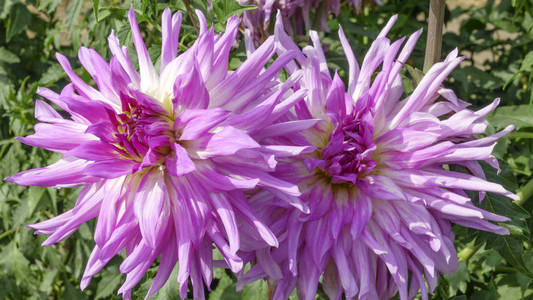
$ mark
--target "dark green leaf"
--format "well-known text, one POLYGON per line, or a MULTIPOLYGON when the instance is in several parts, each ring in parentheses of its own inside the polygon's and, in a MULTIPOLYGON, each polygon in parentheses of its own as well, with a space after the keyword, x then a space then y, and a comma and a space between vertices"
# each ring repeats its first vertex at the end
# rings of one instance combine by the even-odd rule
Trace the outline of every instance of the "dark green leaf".
POLYGON ((82 0, 72 0, 69 5, 67 9, 67 12, 65 18, 65 23, 67 31, 68 32, 70 33, 80 14, 83 6, 84 1, 82 0))
POLYGON ((498 128, 503 128, 511 124, 515 125, 517 129, 524 127, 533 127, 533 105, 518 105, 514 106, 503 106, 496 109, 494 113, 493 113, 487 117, 488 121, 494 126, 498 128))
POLYGON ((98 14, 99 12, 99 2, 101 1, 97 0, 93 0, 92 3, 93 1, 93 10, 96 21, 97 22, 99 22, 98 14))
POLYGON ((520 70, 525 71, 533 71, 533 51, 530 51, 526 56, 522 62, 521 65, 520 70))
POLYGON ((20 59, 16 55, 5 48, 4 47, 0 47, 0 60, 1 62, 12 63, 19 63, 20 61, 20 59))
POLYGON ((65 291, 62 293, 61 298, 63 300, 82 299, 87 299, 87 297, 81 292, 79 288, 74 286, 68 282, 66 282, 65 287, 66 285, 65 291))
POLYGON ((53 64, 44 72, 39 81, 39 84, 43 86, 47 86, 51 85, 55 83, 59 80, 65 77, 65 74, 62 68, 59 64, 53 64))
POLYGON ((9 42, 13 37, 26 29, 29 25, 31 21, 31 14, 25 6, 21 4, 18 4, 12 7, 11 14, 12 14, 8 20, 6 28, 6 41, 9 42))
POLYGON ((522 297, 525 291, 526 291, 533 281, 533 278, 530 277, 520 272, 517 272, 516 275, 516 279, 520 286, 522 293, 522 297))
POLYGON ((169 299, 179 299, 180 295, 179 294, 179 285, 177 282, 178 266, 176 266, 173 270, 168 280, 162 288, 154 295, 150 298, 162 300, 169 299))
POLYGON ((19 250, 16 245, 14 241, 12 241, 7 246, 3 248, 2 252, 0 252, 0 266, 6 271, 10 273, 15 275, 15 279, 17 282, 26 281, 27 277, 30 272, 29 266, 29 262, 23 254, 19 250))
POLYGON ((241 293, 242 297, 242 299, 251 300, 258 300, 267 299, 268 297, 268 285, 265 281, 261 280, 255 282, 251 284, 246 285, 243 289, 241 293))
POLYGON ((469 274, 466 266, 465 262, 461 261, 456 272, 452 273, 453 274, 444 275, 444 279, 445 278, 449 284, 449 295, 456 295, 458 290, 463 293, 466 291, 467 285, 470 280, 469 274))
POLYGON ((403 65, 405 66, 412 78, 415 87, 416 86, 420 83, 424 75, 423 71, 411 66, 407 64, 403 65))
MULTIPOLYGON (((122 280, 122 274, 117 271, 105 271, 102 276, 102 278, 99 282, 97 287, 96 292, 95 300, 100 299, 108 298, 110 296, 115 293, 120 284, 122 280)), ((115 268, 110 270, 116 270, 115 268)))
POLYGON ((2 0, 0 3, 0 19, 5 19, 10 14, 11 8, 14 4, 21 2, 17 0, 2 0))
POLYGON ((39 287, 39 290, 47 294, 49 294, 52 292, 53 286, 54 281, 57 275, 58 271, 57 269, 50 269, 46 271, 46 272, 43 279, 42 280, 39 287))
POLYGON ((61 3, 61 0, 42 0, 44 1, 39 1, 39 5, 38 9, 41 10, 46 10, 46 12, 51 13, 55 11, 57 6, 61 3))
MULTIPOLYGON (((483 291, 478 291, 474 292, 470 300, 496 300, 501 299, 497 291, 493 290, 481 290, 483 291)), ((508 298, 511 299, 513 298, 508 298)))
POLYGON ((225 23, 227 19, 234 15, 240 16, 244 12, 248 10, 256 9, 257 7, 253 5, 241 6, 237 1, 233 0, 214 0, 213 3, 213 10, 217 18, 217 23, 221 24, 225 23))

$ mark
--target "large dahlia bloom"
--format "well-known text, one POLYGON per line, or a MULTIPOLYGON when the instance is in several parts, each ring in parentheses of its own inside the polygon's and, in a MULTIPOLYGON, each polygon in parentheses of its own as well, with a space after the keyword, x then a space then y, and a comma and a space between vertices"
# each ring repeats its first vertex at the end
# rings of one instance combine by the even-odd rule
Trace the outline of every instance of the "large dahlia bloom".
MULTIPOLYGON (((340 7, 342 3, 348 2, 349 5, 354 7, 358 15, 361 11, 363 0, 350 0, 348 1, 334 0, 327 1, 315 0, 238 0, 241 5, 256 5, 257 9, 246 11, 243 15, 243 22, 245 27, 250 30, 252 36, 257 40, 268 36, 271 18, 274 12, 279 11, 286 29, 292 35, 300 35, 305 34, 318 17, 320 28, 325 31, 329 31, 327 20, 329 13, 337 16, 340 12, 340 7)), ((381 0, 375 0, 375 4, 382 5, 381 0)))
MULTIPOLYGON (((388 299, 398 293, 401 299, 411 299, 421 290, 422 299, 428 299, 427 293, 435 288, 439 273, 451 273, 458 267, 451 224, 456 224, 499 234, 508 234, 507 230, 490 222, 502 222, 508 219, 479 208, 472 203, 470 191, 479 192, 480 201, 485 192, 498 193, 514 199, 518 198, 498 184, 486 181, 479 160, 497 167, 497 160, 490 154, 498 139, 512 130, 512 126, 499 133, 483 138, 477 138, 487 127, 485 116, 498 105, 498 100, 484 108, 476 111, 466 108, 469 104, 457 98, 453 91, 442 87, 443 81, 462 60, 455 50, 429 70, 410 95, 405 94, 400 73, 421 33, 417 30, 404 45, 405 38, 392 42, 385 36, 397 18, 393 17, 372 44, 360 68, 342 31, 339 35, 349 64, 349 79, 347 89, 337 74, 331 77, 316 31, 310 34, 313 45, 306 47, 296 61, 287 65, 287 72, 302 75, 299 86, 308 90, 306 98, 284 117, 293 127, 306 126, 306 122, 317 122, 313 128, 289 135, 272 133, 269 139, 316 147, 314 152, 281 160, 276 170, 278 178, 297 183, 301 191, 302 210, 295 210, 283 201, 286 196, 277 192, 257 191, 250 199, 250 204, 279 238, 280 248, 259 248, 249 252, 247 258, 253 265, 247 273, 239 275, 239 287, 260 278, 268 278, 275 287, 272 299, 287 299, 293 289, 297 288, 300 300, 314 299, 319 282, 330 299, 377 299, 388 299)), ((279 18, 276 28, 277 46, 280 52, 298 48, 284 32, 279 18)))
POLYGON ((159 73, 154 67, 141 36, 132 7, 128 15, 139 64, 140 73, 133 69, 126 47, 122 47, 114 33, 109 36, 109 45, 112 55, 110 62, 105 61, 95 50, 84 48, 79 49, 79 60, 93 79, 97 88, 90 86, 74 73, 66 57, 58 53, 57 58, 72 82, 58 94, 46 88, 39 88, 38 93, 71 115, 67 119, 43 101, 37 101, 35 115, 40 122, 35 127, 35 134, 18 139, 26 144, 43 148, 63 154, 59 161, 47 167, 25 171, 6 179, 11 182, 22 185, 34 185, 61 188, 84 186, 74 208, 50 220, 29 226, 39 234, 50 235, 42 245, 49 245, 65 239, 83 223, 97 217, 94 239, 96 243, 88 262, 81 284, 82 289, 116 254, 126 253, 119 270, 128 275, 119 292, 129 299, 132 290, 156 259, 160 259, 159 268, 147 296, 157 291, 166 281, 175 265, 179 262, 178 280, 181 296, 186 297, 189 277, 193 285, 195 299, 204 299, 204 282, 208 287, 211 282, 213 265, 226 267, 235 272, 241 271, 244 261, 237 255, 242 239, 241 227, 246 227, 246 240, 277 246, 277 239, 254 214, 247 203, 243 190, 261 186, 292 197, 300 195, 297 186, 274 178, 268 174, 276 167, 276 156, 287 156, 302 152, 306 147, 286 147, 280 144, 260 144, 253 136, 272 124, 303 97, 304 91, 290 93, 290 81, 282 84, 275 80, 278 72, 294 55, 294 51, 281 55, 265 70, 265 65, 275 54, 274 37, 267 40, 235 71, 228 72, 229 53, 236 40, 240 20, 236 17, 230 18, 224 34, 215 34, 212 28, 208 29, 203 15, 199 12, 200 28, 199 37, 191 48, 177 56, 178 38, 182 16, 179 12, 173 15, 167 8, 162 15, 162 44, 159 73), (213 262, 212 245, 219 249, 225 261, 213 262))

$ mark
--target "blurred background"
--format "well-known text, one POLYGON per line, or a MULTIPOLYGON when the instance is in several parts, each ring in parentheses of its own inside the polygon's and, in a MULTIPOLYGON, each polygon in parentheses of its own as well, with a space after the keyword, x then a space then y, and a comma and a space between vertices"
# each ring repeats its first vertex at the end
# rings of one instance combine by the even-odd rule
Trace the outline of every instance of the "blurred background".
MULTIPOLYGON (((495 98, 501 98, 500 107, 490 117, 489 133, 513 124, 518 129, 498 143, 495 154, 500 161, 501 173, 498 177, 495 170, 487 169, 489 179, 501 183, 522 198, 517 202, 490 195, 480 204, 487 209, 513 219, 505 225, 512 233, 508 236, 498 236, 461 228, 454 228, 461 266, 456 273, 442 276, 432 299, 533 299, 533 255, 530 214, 533 210, 533 46, 533 0, 447 0, 446 7, 443 46, 443 57, 456 47, 466 59, 451 75, 446 84, 462 99, 478 108, 488 104, 495 98)), ((33 114, 37 85, 59 91, 68 82, 54 56, 57 51, 67 55, 79 75, 89 82, 90 78, 76 59, 80 46, 92 47, 109 60, 107 37, 113 28, 123 44, 129 47, 131 56, 135 57, 126 12, 132 3, 127 1, 42 0, 0 0, 0 177, 4 178, 19 171, 47 165, 59 158, 53 153, 23 145, 13 137, 32 134, 35 121, 33 114)), ((79 189, 24 188, 0 180, 0 299, 116 299, 116 291, 124 279, 117 269, 122 259, 117 257, 96 277, 85 291, 80 291, 79 282, 93 244, 94 220, 85 224, 68 239, 54 246, 41 247, 44 236, 35 236, 25 225, 48 219, 74 206, 79 189)), ((336 31, 342 25, 360 62, 382 26, 392 15, 398 14, 399 19, 389 36, 394 40, 427 26, 429 1, 413 0, 383 0, 383 6, 365 0, 361 14, 343 2, 339 16, 329 16, 329 32, 319 33, 332 69, 338 69, 341 76, 346 77, 347 64, 336 31)), ((157 61, 160 50, 160 16, 166 6, 186 12, 185 4, 180 0, 168 3, 152 0, 141 0, 133 3, 153 61, 157 61)), ((265 282, 256 282, 240 292, 235 292, 235 278, 228 272, 217 269, 208 299, 267 299, 268 287, 265 282)), ((254 7, 242 7, 234 0, 213 0, 213 7, 209 10, 205 1, 191 1, 192 7, 203 10, 219 32, 227 18, 254 7)), ((408 93, 416 83, 416 74, 423 64, 426 38, 423 34, 409 62, 410 71, 404 74, 404 88, 408 93)), ((183 51, 195 40, 196 31, 191 20, 185 12, 179 49, 183 51)), ((175 271, 168 283, 153 299, 179 299, 175 271)), ((143 299, 156 270, 155 265, 134 292, 133 299, 143 299)), ((233 52, 230 67, 235 68, 245 56, 244 47, 241 42, 233 52)), ((302 44, 308 43, 306 34, 294 38, 302 44)), ((326 299, 325 295, 318 294, 316 299, 326 299)))

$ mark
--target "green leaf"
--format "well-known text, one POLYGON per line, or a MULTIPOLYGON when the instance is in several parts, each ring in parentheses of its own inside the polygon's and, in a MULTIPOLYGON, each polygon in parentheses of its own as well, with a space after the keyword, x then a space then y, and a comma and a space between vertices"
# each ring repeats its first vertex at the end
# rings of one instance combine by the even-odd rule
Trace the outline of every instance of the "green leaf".
POLYGON ((253 5, 241 6, 238 2, 234 0, 214 0, 213 3, 213 11, 217 17, 216 19, 217 23, 221 24, 225 23, 227 19, 234 15, 240 16, 244 12, 248 10, 252 10, 258 7, 253 5))
POLYGON ((520 272, 515 273, 516 279, 519 284, 521 289, 522 295, 522 297, 525 291, 526 291, 533 281, 533 278, 530 277, 520 272))
POLYGON ((521 297, 522 293, 520 286, 516 281, 516 274, 505 274, 498 282, 497 290, 500 297, 495 299, 524 299, 521 297))
POLYGON ((55 83, 59 80, 65 77, 65 75, 64 71, 60 65, 58 64, 53 64, 43 73, 40 80, 39 81, 39 85, 44 86, 49 86, 55 83))
POLYGON ((19 63, 20 61, 20 60, 17 55, 16 55, 10 51, 3 47, 0 47, 0 61, 7 63, 19 63))
POLYGON ((97 287, 96 292, 95 300, 100 299, 108 298, 110 296, 116 291, 122 280, 122 274, 116 271, 117 268, 110 269, 115 271, 105 271, 102 276, 102 278, 99 282, 97 287))
MULTIPOLYGON (((512 220, 501 224, 506 224, 515 226, 521 229, 514 229, 523 232, 527 232, 529 235, 529 230, 527 224, 527 220, 529 219, 530 215, 527 210, 518 205, 513 201, 503 196, 490 193, 486 197, 483 201, 482 208, 483 208, 500 215, 506 216, 512 220)), ((489 173, 488 179, 493 182, 499 182, 493 178, 489 173)))
POLYGON ((87 299, 86 295, 85 294, 81 292, 79 288, 74 286, 67 281, 65 285, 66 287, 64 291, 61 296, 61 299, 65 300, 80 299, 87 299))
POLYGON ((533 105, 515 105, 513 106, 503 106, 498 108, 491 114, 487 118, 490 123, 494 126, 498 128, 503 128, 511 124, 515 125, 517 129, 524 127, 533 127, 533 105))
POLYGON ((13 213, 12 217, 13 225, 18 226, 25 224, 29 216, 28 211, 29 211, 28 202, 26 201, 21 201, 21 202, 17 207, 16 205, 16 209, 12 209, 13 213))
POLYGON ((20 171, 20 164, 18 160, 16 154, 22 152, 20 145, 16 144, 11 147, 10 147, 8 151, 5 155, 0 162, 0 163, 2 167, 0 171, 0 176, 3 178, 11 175, 19 171, 20 171))
POLYGON ((58 269, 49 269, 51 270, 47 270, 43 278, 39 287, 39 290, 47 294, 51 293, 53 288, 53 284, 58 273, 58 269))
POLYGON ((533 273, 533 249, 526 249, 522 254, 523 259, 526 264, 527 269, 531 272, 533 273))
POLYGON ((83 238, 86 240, 91 240, 92 238, 92 234, 90 229, 86 222, 84 223, 79 227, 78 232, 82 238, 83 238))
MULTIPOLYGON (((522 257, 522 253, 524 250, 524 241, 528 242, 530 234, 527 222, 530 216, 528 212, 511 200, 503 196, 495 194, 489 193, 482 203, 481 207, 491 212, 508 217, 510 221, 499 224, 510 229, 511 235, 501 235, 497 236, 489 233, 480 233, 480 237, 488 242, 486 248, 496 250, 509 264, 525 274, 532 275, 528 270, 522 257)), ((492 172, 486 172, 488 180, 492 182, 503 183, 501 177, 497 176, 492 172)))
POLYGON ((99 22, 98 16, 99 10, 99 0, 95 0, 91 1, 93 2, 93 10, 96 22, 99 22))
MULTIPOLYGON (((501 299, 497 291, 493 290, 484 290, 480 291, 477 291, 473 293, 471 298, 469 299, 472 300, 496 300, 501 299)), ((506 298, 509 299, 513 299, 511 298, 506 298)))
POLYGON ((407 64, 404 64, 404 65, 411 76, 413 80, 414 84, 414 86, 418 86, 424 75, 424 72, 421 70, 411 66, 407 64))
POLYGON ((20 1, 14 0, 4 0, 0 2, 0 19, 4 19, 10 15, 10 11, 12 6, 20 1))
POLYGON ((17 4, 12 8, 10 17, 8 20, 6 28, 6 42, 9 42, 13 37, 26 29, 29 25, 31 21, 31 14, 25 6, 21 4, 17 4))
POLYGON ((500 265, 503 261, 503 259, 501 255, 496 251, 492 249, 490 249, 489 251, 488 249, 488 254, 485 259, 484 257, 483 264, 483 265, 486 271, 492 271, 494 270, 496 266, 500 265))
POLYGON ((82 273, 90 252, 91 252, 90 248, 87 245, 82 239, 77 239, 75 242, 74 254, 73 263, 74 267, 73 269, 73 273, 76 277, 80 277, 82 273))
POLYGON ((449 285, 449 295, 456 295, 458 290, 463 293, 466 291, 467 285, 470 280, 470 278, 465 262, 461 261, 459 263, 457 271, 451 274, 446 274, 442 276, 448 281, 449 285))
POLYGON ((23 254, 19 250, 16 245, 14 241, 11 241, 9 245, 4 248, 0 254, 0 266, 6 271, 14 276, 17 283, 21 282, 25 282, 30 271, 29 266, 29 262, 23 254))
POLYGON ((525 57, 521 64, 520 70, 523 71, 533 71, 533 51, 530 51, 525 57))
POLYGON ((158 299, 162 300, 171 299, 178 299, 180 298, 179 291, 179 284, 177 284, 177 282, 178 266, 176 265, 164 286, 155 294, 150 298, 153 299, 158 299))
POLYGON ((39 204, 45 193, 46 189, 42 187, 34 186, 32 186, 28 188, 28 192, 27 196, 25 200, 28 204, 28 216, 31 216, 39 204))
POLYGON ((268 286, 266 282, 267 281, 261 280, 256 281, 256 282, 246 285, 243 289, 241 293, 242 295, 242 299, 253 300, 258 300, 267 299, 268 297, 268 286))
POLYGON ((39 5, 38 9, 42 11, 42 10, 46 10, 47 13, 51 13, 55 11, 57 6, 61 3, 61 0, 42 0, 44 1, 39 1, 39 5))
POLYGON ((509 138, 513 138, 528 139, 533 139, 533 132, 523 132, 519 131, 517 132, 513 132, 508 135, 509 138))
POLYGON ((65 23, 67 31, 69 34, 71 32, 74 25, 78 19, 79 14, 80 15, 83 5, 84 1, 82 0, 73 0, 69 5, 67 9, 67 12, 65 18, 65 23))

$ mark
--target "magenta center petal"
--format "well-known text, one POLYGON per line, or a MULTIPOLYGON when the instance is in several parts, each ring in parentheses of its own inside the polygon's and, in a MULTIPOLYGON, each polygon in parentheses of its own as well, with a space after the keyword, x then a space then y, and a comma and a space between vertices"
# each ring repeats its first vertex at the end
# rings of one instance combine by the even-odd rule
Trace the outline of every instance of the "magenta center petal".
POLYGON ((114 138, 107 141, 110 145, 114 146, 123 158, 142 163, 141 167, 149 165, 162 164, 166 155, 171 151, 170 145, 174 140, 174 135, 171 117, 165 114, 163 109, 156 106, 156 103, 147 104, 129 96, 121 95, 122 109, 122 113, 116 113, 108 109, 109 119, 114 132, 113 133, 114 138))
POLYGON ((369 109, 365 109, 342 117, 337 115, 333 116, 334 129, 330 135, 328 144, 321 150, 319 159, 311 158, 306 161, 307 167, 311 170, 318 167, 323 172, 330 178, 332 183, 343 183, 343 182, 355 184, 364 176, 372 172, 377 164, 372 155, 376 149, 373 139, 373 117, 369 109))

